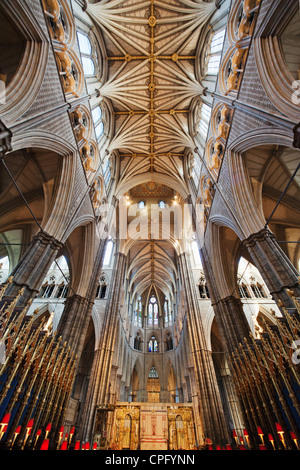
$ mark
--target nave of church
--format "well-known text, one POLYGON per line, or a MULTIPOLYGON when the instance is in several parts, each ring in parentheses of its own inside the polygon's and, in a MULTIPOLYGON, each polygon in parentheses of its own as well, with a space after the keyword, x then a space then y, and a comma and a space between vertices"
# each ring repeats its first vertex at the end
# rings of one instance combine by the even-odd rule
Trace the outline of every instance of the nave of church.
POLYGON ((1 0, 0 7, 0 450, 200 451, 213 450, 294 451, 300 449, 300 171, 300 25, 299 0, 1 0))

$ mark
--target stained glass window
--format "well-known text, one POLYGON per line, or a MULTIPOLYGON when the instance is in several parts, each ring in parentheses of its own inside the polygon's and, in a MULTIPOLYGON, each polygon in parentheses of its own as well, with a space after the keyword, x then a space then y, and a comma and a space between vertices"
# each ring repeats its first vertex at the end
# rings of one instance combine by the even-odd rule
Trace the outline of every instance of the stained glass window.
POLYGON ((156 336, 152 336, 148 344, 148 351, 151 352, 158 352, 158 343, 155 337, 156 336))
POLYGON ((157 300, 155 296, 151 296, 148 306, 148 326, 156 326, 158 325, 158 321, 159 313, 158 304, 157 300))
POLYGON ((136 326, 142 326, 142 304, 141 297, 139 297, 136 303, 136 309, 134 313, 134 322, 136 326))
POLYGON ((156 368, 154 367, 152 367, 149 372, 149 376, 147 377, 152 378, 158 378, 158 374, 156 368))

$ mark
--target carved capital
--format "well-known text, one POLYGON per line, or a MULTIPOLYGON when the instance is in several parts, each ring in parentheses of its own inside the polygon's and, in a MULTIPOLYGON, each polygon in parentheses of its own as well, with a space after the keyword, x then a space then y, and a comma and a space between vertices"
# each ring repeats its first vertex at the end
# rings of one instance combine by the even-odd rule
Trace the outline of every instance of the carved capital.
POLYGON ((3 158, 4 156, 7 152, 12 150, 11 144, 12 132, 6 127, 4 123, 0 120, 0 158, 3 158))
POLYGON ((293 129, 294 136, 293 147, 298 148, 300 149, 300 121, 293 129))
POLYGON ((243 246, 248 247, 254 246, 257 242, 261 242, 266 240, 269 239, 275 239, 275 237, 273 233, 268 229, 264 228, 258 232, 254 234, 251 234, 248 238, 243 240, 242 243, 243 246))
POLYGON ((64 247, 63 243, 53 237, 46 232, 42 231, 40 231, 33 237, 32 241, 33 245, 35 242, 39 242, 42 244, 51 246, 51 248, 58 251, 64 247))

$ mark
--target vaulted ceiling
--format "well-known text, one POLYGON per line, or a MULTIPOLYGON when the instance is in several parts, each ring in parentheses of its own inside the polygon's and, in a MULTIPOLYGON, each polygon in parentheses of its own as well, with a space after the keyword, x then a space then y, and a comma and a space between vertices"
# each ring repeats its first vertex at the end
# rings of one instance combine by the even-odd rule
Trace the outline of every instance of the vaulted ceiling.
MULTIPOLYGON (((101 97, 109 99, 112 103, 115 116, 115 132, 107 150, 117 153, 120 159, 119 196, 140 184, 149 182, 166 186, 186 197, 188 192, 184 178, 183 160, 187 150, 196 148, 189 130, 189 114, 192 101, 203 94, 203 88, 195 71, 196 53, 201 33, 216 9, 215 2, 205 2, 201 0, 102 0, 101 2, 88 4, 87 11, 100 28, 106 45, 108 72, 107 78, 100 88, 101 97)), ((134 293, 139 294, 148 287, 156 284, 164 291, 174 291, 176 274, 173 249, 169 252, 163 242, 144 240, 141 245, 134 243, 129 254, 130 264, 128 273, 129 287, 134 293)))
MULTIPOLYGON (((214 2, 210 3, 188 0, 144 0, 105 0, 98 3, 88 4, 88 12, 100 27, 106 44, 109 71, 107 79, 100 89, 101 96, 108 98, 112 101, 115 113, 115 132, 109 146, 109 152, 117 151, 121 158, 121 184, 130 179, 135 186, 136 177, 149 172, 164 175, 183 183, 182 159, 186 149, 194 149, 195 145, 188 129, 188 117, 191 99, 202 94, 203 88, 195 76, 195 54, 201 31, 216 8, 214 2)), ((154 174, 153 179, 158 180, 158 175, 154 174)), ((169 182, 165 177, 161 182, 169 182)))

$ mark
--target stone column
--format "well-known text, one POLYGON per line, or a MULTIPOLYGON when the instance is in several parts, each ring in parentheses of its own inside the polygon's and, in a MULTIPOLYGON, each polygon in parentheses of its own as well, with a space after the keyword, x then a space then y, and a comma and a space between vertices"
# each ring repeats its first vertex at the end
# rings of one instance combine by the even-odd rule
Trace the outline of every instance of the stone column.
POLYGON ((250 327, 244 312, 241 300, 232 295, 220 300, 215 304, 211 304, 213 305, 216 320, 223 344, 227 352, 231 353, 238 347, 239 343, 243 343, 244 338, 249 338, 250 327))
POLYGON ((75 294, 67 297, 62 315, 57 330, 57 335, 62 337, 62 342, 66 342, 71 349, 77 356, 79 361, 83 349, 87 331, 96 295, 98 280, 102 271, 103 257, 106 244, 106 239, 100 239, 93 270, 85 298, 75 294))
POLYGON ((293 290, 296 297, 300 297, 299 273, 277 243, 274 234, 264 227, 260 232, 253 234, 242 242, 248 251, 255 265, 260 272, 271 294, 276 302, 282 301, 286 308, 294 308, 293 301, 287 293, 286 289, 293 290))
POLYGON ((29 246, 21 259, 11 274, 13 277, 13 281, 5 294, 9 296, 15 296, 21 288, 24 288, 24 294, 21 298, 21 302, 25 303, 30 299, 35 297, 39 291, 43 281, 53 261, 55 260, 63 246, 63 244, 50 235, 45 232, 41 231, 33 237, 29 246))
MULTIPOLYGON (((230 422, 229 424, 235 429, 239 436, 243 436, 243 431, 246 427, 245 422, 238 397, 236 393, 235 385, 233 380, 229 366, 225 364, 220 371, 221 379, 223 384, 226 402, 228 406, 228 410, 229 414, 228 418, 230 422)), ((230 444, 234 442, 232 436, 230 444)))
POLYGON ((84 420, 81 431, 85 439, 89 438, 93 428, 97 404, 104 404, 108 403, 109 398, 110 378, 114 348, 120 304, 123 281, 124 281, 125 265, 126 256, 118 251, 115 255, 115 259, 112 280, 106 305, 100 339, 99 340, 99 346, 95 353, 92 369, 88 395, 85 403, 83 416, 84 420))
POLYGON ((201 319, 201 314, 191 267, 189 255, 184 253, 179 256, 183 283, 185 290, 187 317, 192 354, 194 362, 200 416, 203 426, 204 437, 212 440, 214 444, 220 444, 229 439, 223 410, 213 362, 211 352, 207 348, 205 336, 201 319))
POLYGON ((233 295, 229 295, 221 299, 219 294, 206 250, 203 247, 201 251, 203 263, 203 267, 210 294, 211 302, 214 309, 215 317, 222 340, 223 346, 229 353, 233 352, 243 340, 245 337, 249 337, 250 327, 243 310, 243 306, 241 300, 233 295))

